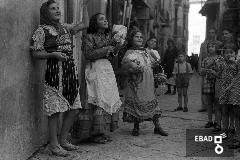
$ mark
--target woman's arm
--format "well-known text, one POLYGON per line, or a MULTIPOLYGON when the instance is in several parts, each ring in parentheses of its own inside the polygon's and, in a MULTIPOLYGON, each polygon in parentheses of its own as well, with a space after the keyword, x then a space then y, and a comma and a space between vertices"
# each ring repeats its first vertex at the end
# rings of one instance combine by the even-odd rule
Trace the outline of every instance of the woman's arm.
POLYGON ((87 28, 86 25, 85 26, 83 22, 80 22, 80 23, 73 25, 75 24, 66 24, 68 23, 61 24, 73 35, 74 35, 83 30, 87 28))
POLYGON ((73 28, 71 30, 71 34, 74 35, 83 30, 87 28, 86 24, 85 26, 83 22, 81 22, 73 26, 73 28))
POLYGON ((65 61, 67 58, 66 54, 65 54, 61 52, 56 52, 48 53, 44 50, 40 51, 32 51, 32 55, 35 59, 42 60, 43 60, 51 58, 56 58, 61 61, 65 61))
POLYGON ((101 58, 105 58, 108 57, 111 52, 113 52, 114 48, 115 47, 109 46, 108 46, 100 48, 95 49, 94 46, 94 41, 92 35, 87 35, 86 39, 85 37, 84 48, 84 52, 86 59, 91 60, 96 60, 101 58))
POLYGON ((41 27, 39 27, 34 33, 32 37, 32 46, 30 48, 32 56, 36 59, 40 60, 44 60, 50 58, 57 58, 59 60, 63 61, 67 59, 67 55, 66 57, 65 53, 59 52, 54 52, 50 53, 46 52, 44 48, 45 38, 45 33, 43 28, 41 27))

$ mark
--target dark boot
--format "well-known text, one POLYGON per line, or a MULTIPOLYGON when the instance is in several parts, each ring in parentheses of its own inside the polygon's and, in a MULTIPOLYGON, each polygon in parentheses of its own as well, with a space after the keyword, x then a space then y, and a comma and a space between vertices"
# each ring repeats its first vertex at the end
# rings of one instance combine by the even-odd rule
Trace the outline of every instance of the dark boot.
POLYGON ((132 132, 132 135, 135 136, 139 136, 139 123, 135 122, 134 124, 134 128, 132 132))
POLYGON ((172 95, 175 95, 176 93, 176 86, 174 86, 174 89, 172 95))
POLYGON ((168 133, 166 132, 161 128, 154 128, 154 134, 158 134, 162 136, 168 136, 168 133))
POLYGON ((165 95, 170 94, 171 94, 171 85, 167 84, 167 86, 168 90, 164 93, 165 95))

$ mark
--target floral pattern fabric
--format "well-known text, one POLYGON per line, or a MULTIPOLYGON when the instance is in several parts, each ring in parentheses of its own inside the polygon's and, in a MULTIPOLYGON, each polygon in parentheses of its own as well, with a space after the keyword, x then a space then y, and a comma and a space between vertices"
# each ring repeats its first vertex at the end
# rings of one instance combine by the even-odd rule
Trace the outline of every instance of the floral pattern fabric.
POLYGON ((155 117, 160 117, 161 113, 162 113, 157 104, 158 104, 154 94, 154 80, 152 68, 151 69, 152 65, 150 58, 146 52, 145 50, 128 50, 125 55, 122 61, 122 65, 126 65, 130 62, 134 60, 140 62, 140 66, 143 66, 143 71, 140 76, 135 78, 135 83, 132 83, 133 79, 129 78, 132 75, 129 75, 127 82, 126 92, 125 96, 124 109, 123 120, 127 122, 134 122, 136 121, 141 122, 147 120, 152 120, 154 116, 155 117))
POLYGON ((32 38, 33 42, 31 49, 34 51, 42 51, 44 50, 49 53, 52 52, 62 52, 66 54, 68 58, 66 61, 61 62, 54 58, 49 58, 46 62, 45 78, 44 107, 43 105, 44 114, 50 116, 55 113, 64 112, 71 109, 75 109, 82 108, 81 106, 80 97, 78 92, 79 88, 77 71, 77 67, 74 60, 72 50, 72 46, 71 37, 67 29, 62 26, 59 31, 54 26, 45 25, 41 25, 35 32, 32 38))

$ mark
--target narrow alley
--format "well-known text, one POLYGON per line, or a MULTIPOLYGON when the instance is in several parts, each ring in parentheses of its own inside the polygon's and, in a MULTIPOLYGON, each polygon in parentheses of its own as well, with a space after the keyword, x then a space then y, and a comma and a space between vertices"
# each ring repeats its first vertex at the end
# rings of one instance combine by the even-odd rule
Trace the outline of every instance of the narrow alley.
MULTIPOLYGON (((103 145, 99 145, 87 143, 83 143, 79 144, 81 149, 76 152, 73 152, 71 156, 67 158, 51 157, 46 155, 43 151, 30 160, 151 160, 189 160, 219 160, 217 159, 226 160, 224 159, 232 160, 236 160, 240 158, 239 152, 235 152, 234 158, 224 158, 226 157, 219 158, 207 157, 209 158, 199 157, 186 157, 186 129, 200 129, 204 126, 207 121, 207 114, 198 112, 200 105, 200 77, 195 73, 191 81, 189 92, 189 112, 186 113, 182 112, 172 112, 176 108, 177 102, 177 96, 162 95, 158 97, 159 102, 159 106, 163 111, 163 115, 160 121, 163 128, 168 131, 169 135, 168 137, 164 137, 157 135, 153 135, 153 125, 149 122, 144 122, 140 127, 140 137, 135 137, 131 136, 131 130, 132 126, 127 123, 123 123, 122 120, 119 123, 119 129, 111 135, 113 138, 113 142, 103 145)), ((202 152, 206 152, 212 149, 206 148, 202 148, 202 152)))

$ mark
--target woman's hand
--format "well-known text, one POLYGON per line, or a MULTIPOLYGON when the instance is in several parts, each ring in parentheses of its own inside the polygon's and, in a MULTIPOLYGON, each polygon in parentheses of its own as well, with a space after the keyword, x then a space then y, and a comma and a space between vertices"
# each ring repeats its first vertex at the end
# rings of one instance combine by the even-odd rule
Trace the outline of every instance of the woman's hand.
POLYGON ((107 57, 112 53, 114 52, 114 47, 112 46, 108 46, 104 48, 106 48, 106 55, 107 57))
POLYGON ((65 53, 59 52, 52 52, 52 54, 53 58, 57 58, 59 61, 63 61, 67 60, 67 57, 65 53))
POLYGON ((200 68, 199 71, 200 75, 205 75, 207 73, 207 69, 203 68, 200 68))
POLYGON ((72 27, 71 32, 73 35, 77 34, 78 32, 83 30, 87 28, 87 26, 82 22, 81 22, 77 24, 72 27))
POLYGON ((229 60, 231 62, 235 62, 236 61, 235 57, 230 57, 229 60))
POLYGON ((156 67, 160 65, 160 62, 159 61, 155 61, 153 62, 152 63, 152 68, 156 67))

